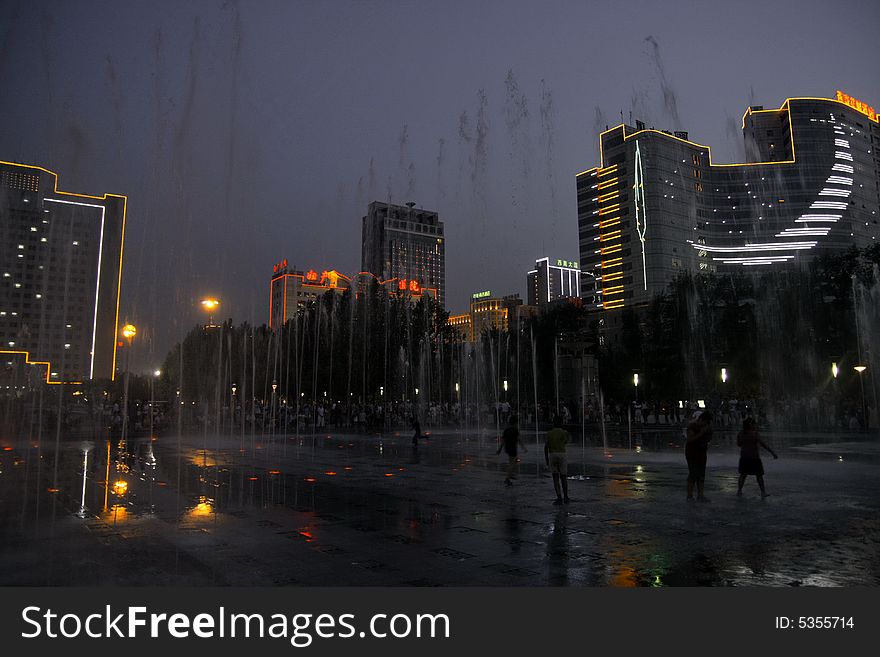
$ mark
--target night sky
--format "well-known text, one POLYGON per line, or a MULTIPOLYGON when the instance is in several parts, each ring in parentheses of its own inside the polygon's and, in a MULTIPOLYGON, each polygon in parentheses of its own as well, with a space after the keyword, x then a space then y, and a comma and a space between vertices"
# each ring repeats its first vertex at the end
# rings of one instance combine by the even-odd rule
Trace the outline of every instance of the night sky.
POLYGON ((692 139, 711 146, 716 163, 741 158, 740 118, 749 104, 777 107, 788 96, 832 96, 838 88, 877 107, 880 103, 880 57, 875 46, 880 7, 877 2, 480 2, 178 2, 0 1, 0 159, 39 165, 59 173, 59 189, 89 194, 118 193, 129 196, 123 287, 123 317, 138 324, 145 339, 138 360, 150 368, 201 316, 196 301, 208 293, 223 299, 222 317, 266 323, 271 265, 285 258, 295 267, 357 272, 360 264, 360 221, 370 200, 410 201, 441 214, 447 236, 447 306, 462 312, 474 290, 525 294, 525 274, 539 256, 578 259, 574 174, 597 164, 597 132, 633 117, 659 129, 688 130, 692 139))

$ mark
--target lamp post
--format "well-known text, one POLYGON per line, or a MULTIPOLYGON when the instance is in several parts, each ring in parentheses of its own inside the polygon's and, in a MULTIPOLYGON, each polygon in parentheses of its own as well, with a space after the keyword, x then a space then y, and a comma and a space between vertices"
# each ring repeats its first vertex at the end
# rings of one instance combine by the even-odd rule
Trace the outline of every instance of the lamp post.
POLYGON ((209 297, 201 300, 201 304, 204 310, 208 312, 209 316, 209 322, 206 326, 206 328, 214 328, 213 319, 213 312, 219 307, 220 303, 219 299, 209 297))
POLYGON ((866 402, 863 379, 863 372, 868 368, 864 365, 855 365, 853 369, 858 372, 858 376, 860 385, 862 404, 863 424, 863 428, 866 433, 869 429, 869 420, 867 412, 866 402))
POLYGON ((122 330, 122 335, 127 341, 128 345, 126 351, 124 384, 123 417, 121 436, 121 442, 123 446, 127 447, 127 429, 129 416, 128 401, 129 379, 130 354, 132 342, 137 333, 137 329, 133 324, 127 323, 122 330))
POLYGON ((272 397, 271 402, 272 416, 271 414, 272 429, 274 432, 275 424, 275 416, 276 410, 275 405, 276 393, 278 385, 277 380, 273 380, 272 385, 272 397))
POLYGON ((154 380, 161 376, 161 370, 157 369, 153 373, 153 375, 150 379, 150 393, 151 397, 150 408, 150 433, 151 441, 154 436, 154 406, 155 402, 154 395, 154 380))
POLYGON ((232 429, 233 423, 235 419, 236 401, 237 383, 233 382, 231 386, 230 418, 230 433, 232 433, 232 429))

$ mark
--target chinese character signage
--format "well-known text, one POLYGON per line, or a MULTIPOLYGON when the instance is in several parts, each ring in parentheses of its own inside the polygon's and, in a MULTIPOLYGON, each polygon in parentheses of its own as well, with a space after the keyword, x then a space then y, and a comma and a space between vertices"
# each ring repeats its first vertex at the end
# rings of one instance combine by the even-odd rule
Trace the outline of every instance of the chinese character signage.
POLYGON ((878 121, 876 112, 874 108, 866 103, 850 96, 839 90, 836 93, 836 100, 843 103, 861 113, 865 115, 873 121, 878 121))
POLYGON ((478 299, 487 298, 491 297, 491 292, 490 290, 487 290, 479 292, 473 294, 472 297, 474 299, 478 299))
POLYGON ((556 266, 559 267, 573 269, 577 269, 579 264, 575 261, 571 261, 560 259, 556 259, 556 266))

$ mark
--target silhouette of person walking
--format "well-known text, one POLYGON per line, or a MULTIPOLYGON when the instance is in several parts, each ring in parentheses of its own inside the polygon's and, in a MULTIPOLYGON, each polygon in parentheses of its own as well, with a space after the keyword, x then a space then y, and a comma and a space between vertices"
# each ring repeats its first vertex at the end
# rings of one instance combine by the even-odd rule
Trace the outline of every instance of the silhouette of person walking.
POLYGON ((760 438, 757 428, 757 422, 752 418, 747 418, 743 423, 742 431, 737 435, 737 444, 740 448, 739 473, 737 496, 741 496, 746 477, 750 475, 755 475, 763 498, 767 498, 763 476, 764 472, 763 465, 760 456, 760 446, 765 449, 777 460, 777 454, 760 438))
POLYGON ((508 465, 504 482, 506 486, 512 486, 512 480, 516 478, 516 474, 518 459, 518 447, 522 447, 523 453, 528 451, 521 439, 518 428, 518 419, 516 415, 511 415, 508 419, 508 425, 504 431, 498 448, 495 454, 500 454, 503 448, 508 456, 508 465))
POLYGON ((412 444, 414 447, 418 447, 418 441, 422 436, 420 424, 418 417, 416 415, 412 415, 411 425, 414 431, 412 440, 412 444))
POLYGON ((545 440, 545 461, 550 468, 557 497, 553 504, 557 505, 569 502, 567 478, 567 467, 566 446, 571 441, 569 432, 563 429, 563 417, 556 415, 553 420, 554 428, 547 433, 545 440))
POLYGON ((688 466, 687 501, 694 501, 693 495, 695 483, 697 490, 697 499, 702 502, 710 501, 704 496, 704 488, 707 458, 708 446, 712 436, 712 424, 713 416, 710 411, 703 411, 697 419, 688 424, 686 431, 685 455, 688 466))

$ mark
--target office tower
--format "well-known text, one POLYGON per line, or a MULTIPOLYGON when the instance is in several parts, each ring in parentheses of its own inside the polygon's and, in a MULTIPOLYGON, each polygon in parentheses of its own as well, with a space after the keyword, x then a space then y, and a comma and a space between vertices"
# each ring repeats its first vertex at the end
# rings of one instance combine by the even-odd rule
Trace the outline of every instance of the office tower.
POLYGON ((126 197, 107 193, 102 197, 58 191, 57 174, 40 167, 0 161, 0 342, 5 367, 18 360, 40 368, 40 376, 50 383, 75 383, 93 379, 115 377, 117 332, 126 202, 126 197))
POLYGON ((709 147, 690 141, 687 134, 646 129, 643 123, 616 126, 600 135, 600 165, 576 175, 582 299, 593 309, 606 310, 645 304, 681 272, 761 271, 799 265, 818 254, 875 244, 880 233, 880 156, 880 128, 872 107, 839 91, 835 98, 789 98, 778 108, 748 107, 742 120, 747 162, 729 165, 713 161, 709 147))
POLYGON ((412 203, 402 206, 381 202, 371 202, 368 207, 368 213, 362 220, 362 270, 373 274, 383 281, 392 279, 414 281, 418 287, 437 289, 437 300, 442 307, 445 302, 445 250, 444 227, 436 212, 417 209, 412 203))
POLYGON ((545 257, 535 261, 535 268, 527 273, 527 303, 531 306, 549 303, 560 299, 581 297, 580 282, 581 273, 578 267, 578 262, 564 259, 552 259, 545 257))

